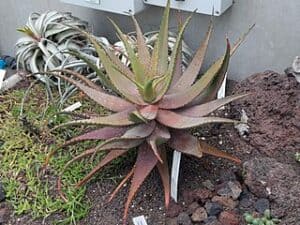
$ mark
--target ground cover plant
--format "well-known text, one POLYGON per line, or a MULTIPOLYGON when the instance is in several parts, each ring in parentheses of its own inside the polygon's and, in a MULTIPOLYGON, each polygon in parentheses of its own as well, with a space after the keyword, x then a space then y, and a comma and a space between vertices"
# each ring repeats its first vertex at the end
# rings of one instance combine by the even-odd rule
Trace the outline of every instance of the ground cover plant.
MULTIPOLYGON (((43 96, 45 92, 41 85, 35 85, 32 90, 35 95, 31 94, 25 101, 23 117, 20 119, 20 113, 22 106, 22 101, 25 91, 24 89, 16 90, 0 95, 0 148, 1 170, 0 169, 1 182, 6 193, 6 200, 11 206, 16 216, 29 215, 32 219, 41 218, 53 217, 53 223, 62 224, 76 224, 77 221, 87 215, 91 203, 85 199, 85 186, 79 189, 72 186, 75 180, 82 179, 85 173, 93 167, 93 163, 86 165, 86 162, 78 162, 71 165, 69 169, 63 174, 62 179, 66 185, 63 190, 68 198, 67 204, 57 195, 56 186, 56 181, 60 171, 64 168, 65 164, 72 158, 74 154, 78 154, 91 145, 87 142, 70 149, 67 153, 59 152, 55 157, 51 158, 46 168, 45 165, 46 155, 63 142, 64 138, 70 137, 83 131, 79 128, 76 130, 61 132, 53 136, 47 135, 49 127, 68 120, 67 115, 57 114, 60 110, 55 103, 50 102, 48 108, 43 96), (42 109, 46 109, 44 113, 41 113, 42 109)), ((117 181, 119 178, 114 174, 113 169, 121 166, 123 159, 113 163, 109 169, 109 175, 105 172, 98 176, 98 179, 112 179, 117 181)), ((92 104, 86 99, 83 104, 83 110, 88 111, 94 110, 92 104)), ((82 96, 78 95, 69 99, 67 103, 71 104, 79 100, 82 100, 82 96)), ((93 113, 99 113, 104 115, 106 111, 100 108, 93 113)), ((98 155, 95 160, 101 159, 104 156, 98 155)), ((55 98, 59 97, 55 94, 55 98)))
MULTIPOLYGON (((76 186, 80 187, 91 179, 93 175, 113 160, 129 152, 134 148, 138 149, 136 163, 132 169, 112 194, 110 200, 130 178, 131 185, 124 212, 123 223, 126 224, 130 204, 140 186, 153 169, 157 167, 164 187, 166 208, 168 207, 170 194, 169 174, 166 149, 171 148, 186 154, 201 158, 203 154, 208 154, 229 159, 239 163, 239 159, 223 151, 217 149, 189 134, 189 129, 211 123, 239 123, 234 120, 208 116, 212 112, 230 102, 245 96, 245 94, 232 96, 219 100, 214 100, 227 71, 230 57, 241 43, 244 38, 240 39, 231 49, 228 39, 225 54, 219 59, 198 79, 198 74, 201 67, 212 31, 212 24, 211 24, 204 40, 186 70, 182 72, 181 55, 182 36, 191 16, 185 22, 180 24, 177 38, 169 63, 168 58, 168 28, 170 5, 170 1, 168 1, 163 17, 158 38, 152 52, 148 50, 140 27, 133 16, 133 20, 137 35, 137 55, 127 37, 113 21, 111 21, 124 45, 132 68, 126 67, 115 55, 111 50, 102 45, 89 33, 82 31, 94 46, 101 61, 106 71, 105 83, 109 89, 116 91, 115 95, 107 93, 100 87, 86 79, 80 74, 63 70, 46 72, 50 74, 55 75, 73 84, 90 98, 113 113, 107 116, 97 116, 65 123, 58 126, 55 129, 73 125, 90 125, 102 127, 76 137, 66 142, 64 146, 87 140, 105 140, 95 147, 88 149, 74 158, 66 164, 65 169, 74 162, 89 156, 93 159, 98 153, 108 152, 104 159, 99 162, 76 186), (69 73, 73 77, 67 77, 69 73)), ((68 201, 62 192, 61 197, 68 201)), ((59 180, 59 187, 63 184, 59 180)))

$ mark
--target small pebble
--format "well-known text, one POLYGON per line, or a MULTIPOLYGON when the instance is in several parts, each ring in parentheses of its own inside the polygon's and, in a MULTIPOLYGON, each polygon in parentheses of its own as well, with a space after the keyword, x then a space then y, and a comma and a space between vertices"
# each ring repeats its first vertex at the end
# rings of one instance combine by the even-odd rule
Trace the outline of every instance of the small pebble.
POLYGON ((214 191, 215 188, 213 183, 209 180, 204 180, 206 181, 202 182, 202 185, 206 188, 211 191, 214 191))
POLYGON ((193 222, 201 222, 205 220, 205 218, 206 220, 208 216, 206 211, 205 208, 201 207, 199 207, 199 209, 198 207, 192 215, 191 218, 193 222))
POLYGON ((262 198, 258 199, 254 204, 254 206, 257 211, 258 212, 262 214, 266 211, 265 210, 269 209, 270 208, 270 204, 268 199, 262 198))
POLYGON ((208 215, 211 216, 216 216, 220 214, 223 210, 223 207, 219 204, 215 202, 206 202, 205 204, 205 208, 207 212, 208 215))
POLYGON ((184 212, 183 212, 179 214, 177 218, 178 225, 192 225, 192 222, 188 214, 184 212))

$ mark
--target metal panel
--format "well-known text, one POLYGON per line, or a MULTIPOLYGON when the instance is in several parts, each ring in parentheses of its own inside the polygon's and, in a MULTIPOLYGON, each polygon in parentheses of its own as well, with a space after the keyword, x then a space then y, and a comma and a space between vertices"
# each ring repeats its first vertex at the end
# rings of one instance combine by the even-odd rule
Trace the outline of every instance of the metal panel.
POLYGON ((60 0, 63 2, 76 5, 92 8, 105 11, 116 13, 120 14, 129 15, 128 13, 133 14, 135 14, 141 11, 145 8, 145 6, 142 0, 60 0))
MULTIPOLYGON (((171 8, 179 9, 185 11, 193 11, 197 9, 196 13, 201 13, 211 15, 212 13, 216 16, 220 15, 233 4, 233 0, 171 0, 171 8)), ((166 0, 145 0, 143 1, 147 4, 161 6, 165 6, 166 4, 166 0)))

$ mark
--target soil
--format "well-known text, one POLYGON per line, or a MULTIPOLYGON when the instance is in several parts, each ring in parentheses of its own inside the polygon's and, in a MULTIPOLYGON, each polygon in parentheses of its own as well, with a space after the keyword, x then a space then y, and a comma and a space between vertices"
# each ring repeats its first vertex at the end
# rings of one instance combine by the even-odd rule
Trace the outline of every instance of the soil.
MULTIPOLYGON (((296 160, 294 155, 300 148, 300 84, 293 78, 270 71, 253 75, 239 83, 229 82, 229 93, 240 93, 251 92, 251 95, 228 106, 217 113, 229 117, 239 119, 243 108, 249 118, 248 124, 250 128, 249 133, 245 138, 240 136, 235 128, 229 125, 219 125, 209 126, 195 131, 195 135, 213 145, 237 156, 244 162, 256 157, 270 157, 279 162, 290 164, 299 174, 300 167, 296 160)), ((254 202, 259 198, 249 192, 242 178, 242 167, 227 160, 207 156, 200 159, 184 156, 183 155, 179 180, 179 197, 178 204, 172 203, 171 208, 176 212, 165 211, 163 200, 163 188, 156 170, 151 174, 141 188, 133 202, 130 212, 129 218, 141 215, 145 215, 148 225, 162 225, 172 218, 177 218, 186 214, 190 215, 189 207, 194 200, 188 203, 187 196, 191 193, 196 193, 195 190, 207 190, 207 186, 203 182, 209 180, 212 184, 212 189, 217 189, 233 177, 234 182, 238 182, 241 186, 242 191, 241 196, 250 196, 254 202)), ((128 189, 128 185, 121 191, 111 203, 107 203, 108 196, 116 185, 113 181, 108 181, 89 184, 87 195, 92 204, 92 208, 88 216, 77 224, 84 225, 116 225, 121 224, 124 205, 128 189)), ((232 219, 230 224, 236 224, 234 219, 238 219, 238 224, 243 224, 242 213, 255 211, 255 205, 242 203, 241 197, 238 198, 238 206, 231 211, 221 214, 223 218, 232 219)), ((8 224, 20 225, 27 224, 43 224, 39 221, 28 223, 28 218, 24 217, 12 220, 8 224)), ((120 174, 124 175, 130 170, 130 165, 120 169, 120 174)), ((193 224, 220 224, 215 217, 215 223, 208 221, 193 224)), ((196 201, 199 206, 204 206, 205 202, 196 201)), ((172 223, 181 224, 187 225, 192 222, 172 223)), ((45 224, 51 224, 51 220, 46 220, 45 224)), ((215 195, 213 190, 211 195, 215 195)), ((288 225, 298 225, 294 223, 288 225)), ((272 202, 270 202, 272 210, 272 202)))

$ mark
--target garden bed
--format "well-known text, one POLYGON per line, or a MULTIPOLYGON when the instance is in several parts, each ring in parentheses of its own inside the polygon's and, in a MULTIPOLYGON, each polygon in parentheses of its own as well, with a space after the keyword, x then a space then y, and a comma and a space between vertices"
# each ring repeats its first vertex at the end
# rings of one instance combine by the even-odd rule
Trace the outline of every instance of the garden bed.
MULTIPOLYGON (((233 103, 224 109, 217 112, 226 117, 239 119, 243 108, 249 118, 249 133, 242 138, 233 126, 227 125, 216 125, 193 131, 199 138, 207 140, 210 144, 227 151, 237 156, 244 162, 243 166, 236 165, 226 160, 207 156, 199 160, 191 157, 183 157, 179 180, 179 200, 177 204, 172 202, 168 211, 164 209, 163 190, 156 171, 150 175, 133 202, 130 212, 130 219, 134 216, 145 215, 149 225, 202 224, 210 225, 227 224, 246 224, 243 217, 244 212, 253 213, 259 215, 266 209, 271 209, 272 216, 282 220, 280 224, 296 225, 300 220, 300 204, 298 199, 300 180, 300 164, 296 161, 295 154, 300 148, 300 86, 294 78, 268 71, 263 73, 256 74, 239 83, 230 82, 229 91, 235 93, 251 92, 252 95, 233 103)), ((83 218, 77 223, 83 225, 96 225, 121 224, 124 203, 129 184, 121 191, 111 203, 107 203, 107 199, 119 180, 127 173, 134 162, 131 157, 122 160, 103 172, 99 177, 88 184, 85 196, 82 188, 82 194, 76 196, 80 199, 75 207, 91 208, 87 215, 81 210, 83 218)), ((24 225, 51 224, 67 215, 66 211, 59 213, 58 207, 53 209, 57 212, 44 219, 31 220, 31 216, 26 215, 16 216, 10 206, 15 199, 10 199, 5 203, 1 203, 0 214, 5 214, 3 224, 24 225)), ((58 172, 42 174, 41 180, 53 181, 45 184, 54 192, 50 196, 54 199, 58 197, 55 191, 56 185, 54 181, 58 172)), ((80 162, 72 167, 76 171, 84 168, 87 162, 80 162)), ((10 111, 17 102, 6 103, 5 96, 0 98, 5 104, 10 104, 10 111)), ((41 165, 46 152, 41 152, 37 165, 41 165)), ((55 162, 48 166, 55 171, 61 169, 55 162)), ((82 172, 76 172, 76 180, 89 170, 85 168, 82 172)), ((65 152, 54 157, 54 161, 62 155, 67 158, 62 164, 70 158, 65 152)), ((2 110, 2 120, 7 117, 8 110, 2 110)), ((72 155, 76 150, 70 148, 68 152, 72 155)), ((70 185, 76 181, 66 178, 70 185)), ((44 146, 48 143, 36 142, 44 146)), ((22 196, 23 198, 34 197, 34 196, 22 196)), ((1 176, 9 176, 9 174, 1 174, 1 176)), ((55 203, 63 206, 63 202, 55 203)), ((60 135, 59 140, 65 138, 60 135)), ((13 114, 10 119, 16 118, 13 114)), ((22 125, 19 129, 25 129, 22 125)), ((90 106, 90 111, 94 108, 90 106)))

